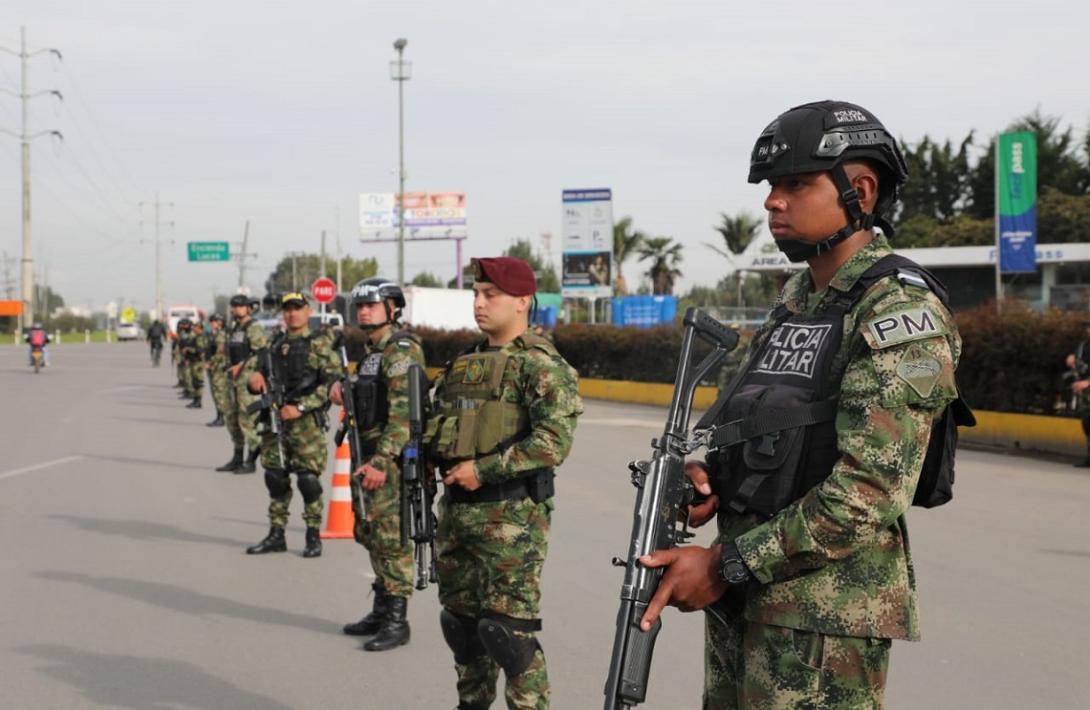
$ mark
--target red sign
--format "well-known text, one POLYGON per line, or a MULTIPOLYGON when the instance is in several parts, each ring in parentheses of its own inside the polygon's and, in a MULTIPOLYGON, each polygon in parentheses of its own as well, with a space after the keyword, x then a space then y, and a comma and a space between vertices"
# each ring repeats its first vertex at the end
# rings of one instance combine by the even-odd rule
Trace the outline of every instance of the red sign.
POLYGON ((335 282, 331 279, 323 276, 312 283, 311 292, 313 296, 318 303, 325 304, 331 303, 335 300, 337 291, 335 282))

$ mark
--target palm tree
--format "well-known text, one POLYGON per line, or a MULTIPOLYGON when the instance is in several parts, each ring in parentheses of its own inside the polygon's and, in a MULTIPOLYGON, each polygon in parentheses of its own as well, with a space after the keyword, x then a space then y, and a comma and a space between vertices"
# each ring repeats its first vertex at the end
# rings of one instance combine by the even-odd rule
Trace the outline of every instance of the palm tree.
POLYGON ((615 288, 617 294, 625 296, 628 292, 627 285, 622 272, 622 265, 640 246, 646 238, 645 234, 638 230, 632 230, 632 217, 626 216, 616 222, 613 228, 613 241, 614 261, 616 269, 615 288))
POLYGON ((722 237, 726 250, 716 245, 705 243, 709 248, 723 256, 733 263, 733 256, 742 254, 757 235, 762 225, 761 219, 744 211, 733 217, 721 212, 721 224, 713 227, 722 237))
POLYGON ((738 305, 743 306, 742 288, 743 284, 743 274, 735 258, 743 253, 757 235, 762 225, 761 220, 750 213, 744 211, 733 217, 721 212, 721 224, 713 227, 722 237, 726 250, 710 243, 703 243, 709 248, 727 259, 734 271, 734 275, 737 286, 738 305))
POLYGON ((673 243, 673 239, 669 237, 644 238, 637 250, 641 261, 651 260, 651 265, 646 274, 651 280, 654 294, 671 294, 676 280, 683 273, 675 267, 682 261, 681 251, 683 246, 679 243, 673 243))

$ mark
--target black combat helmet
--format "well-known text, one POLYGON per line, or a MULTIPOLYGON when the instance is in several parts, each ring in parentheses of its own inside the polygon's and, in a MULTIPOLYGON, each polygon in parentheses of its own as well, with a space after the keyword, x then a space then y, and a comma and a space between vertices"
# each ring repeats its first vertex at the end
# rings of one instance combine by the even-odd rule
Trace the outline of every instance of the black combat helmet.
POLYGON ((215 322, 219 322, 222 324, 224 321, 224 317, 217 313, 213 313, 209 318, 209 323, 215 322))
POLYGON ((249 296, 245 294, 235 294, 230 300, 229 305, 232 307, 238 307, 245 306, 253 308, 254 300, 249 296))
POLYGON ((752 183, 789 175, 829 171, 851 222, 828 239, 815 245, 815 254, 825 251, 857 231, 870 228, 877 224, 888 237, 895 232, 888 218, 896 201, 898 189, 908 178, 906 164, 895 138, 876 117, 865 108, 847 102, 826 100, 797 106, 782 114, 766 127, 756 142, 751 157, 748 180, 752 183), (847 160, 866 160, 879 172, 879 194, 873 214, 864 213, 842 165, 847 160))
POLYGON ((269 291, 264 297, 261 302, 262 307, 266 310, 270 310, 271 311, 280 309, 281 299, 280 295, 269 291))
MULTIPOLYGON (((399 321, 401 314, 401 309, 405 307, 406 301, 401 287, 395 282, 382 277, 372 277, 358 282, 351 291, 351 300, 353 305, 357 306, 368 303, 386 303, 386 310, 387 322, 393 323, 399 321), (395 308, 391 311, 388 301, 393 301, 395 308)), ((373 324, 369 326, 359 326, 366 330, 375 328, 386 324, 373 324)))

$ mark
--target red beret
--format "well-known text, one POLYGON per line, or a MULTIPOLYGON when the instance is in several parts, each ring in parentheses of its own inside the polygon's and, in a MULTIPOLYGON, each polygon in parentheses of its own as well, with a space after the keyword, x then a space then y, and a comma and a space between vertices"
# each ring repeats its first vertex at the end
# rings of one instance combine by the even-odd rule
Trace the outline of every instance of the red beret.
POLYGON ((532 269, 526 261, 513 257, 476 258, 470 260, 473 266, 476 282, 490 282, 506 293, 513 296, 531 296, 535 294, 537 289, 536 279, 532 269))

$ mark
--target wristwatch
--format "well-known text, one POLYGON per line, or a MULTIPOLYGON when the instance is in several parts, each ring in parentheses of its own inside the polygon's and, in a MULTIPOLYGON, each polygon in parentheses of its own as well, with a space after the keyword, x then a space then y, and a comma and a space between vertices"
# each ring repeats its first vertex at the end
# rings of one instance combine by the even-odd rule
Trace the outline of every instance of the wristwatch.
POLYGON ((754 576, 741 557, 736 545, 733 541, 722 543, 720 553, 720 566, 719 573, 721 578, 730 585, 744 585, 754 580, 754 576))

